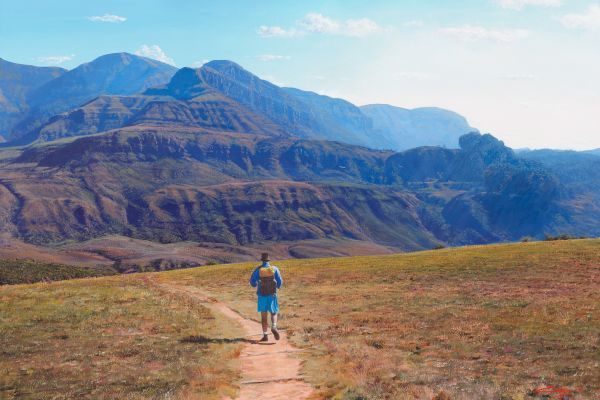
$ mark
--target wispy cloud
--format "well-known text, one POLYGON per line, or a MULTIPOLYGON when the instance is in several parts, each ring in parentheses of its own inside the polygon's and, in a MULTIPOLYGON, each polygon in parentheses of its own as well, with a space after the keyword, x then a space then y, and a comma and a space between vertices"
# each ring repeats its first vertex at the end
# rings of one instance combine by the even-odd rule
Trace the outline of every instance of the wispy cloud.
POLYGON ((148 45, 144 44, 134 53, 137 55, 146 57, 154 59, 171 65, 175 65, 174 59, 170 57, 157 45, 148 45))
POLYGON ((558 7, 562 5, 562 0, 497 0, 497 2, 502 8, 506 9, 517 10, 521 10, 527 6, 552 7, 558 7))
POLYGON ((441 29, 440 32, 445 35, 454 37, 460 40, 472 42, 485 40, 499 42, 513 42, 525 39, 530 36, 531 32, 524 29, 490 29, 480 26, 465 25, 458 27, 450 27, 441 29))
POLYGON ((306 31, 312 33, 340 35, 355 37, 364 37, 379 32, 381 29, 375 22, 367 18, 355 19, 348 19, 344 21, 338 21, 318 13, 309 13, 302 19, 298 23, 301 28, 306 31))
POLYGON ((585 13, 579 14, 566 14, 560 18, 561 23, 566 27, 571 29, 600 30, 600 5, 596 4, 590 6, 585 13))
POLYGON ((327 33, 332 34, 338 32, 340 29, 340 23, 321 14, 315 13, 309 13, 301 20, 299 22, 300 27, 309 32, 316 33, 327 33))
POLYGON ((308 13, 291 28, 285 28, 278 26, 260 26, 257 31, 260 36, 265 37, 289 37, 302 36, 306 34, 320 34, 337 35, 353 37, 364 37, 384 30, 378 24, 368 18, 350 19, 343 21, 336 20, 319 13, 308 13))
POLYGON ((112 14, 103 14, 105 15, 97 16, 90 16, 86 18, 89 20, 95 22, 119 23, 125 22, 128 19, 125 17, 112 14))
POLYGON ((261 61, 267 62, 270 61, 289 60, 292 58, 289 56, 278 55, 270 54, 261 54, 263 55, 259 55, 255 56, 255 58, 261 61))
POLYGON ((369 19, 365 18, 355 20, 351 19, 346 20, 342 26, 340 34, 348 36, 357 37, 362 37, 370 35, 381 32, 383 29, 377 24, 373 21, 369 19))
POLYGON ((300 33, 294 29, 287 30, 279 26, 265 26, 263 25, 258 28, 257 32, 260 36, 265 37, 292 37, 300 35, 300 33))
POLYGON ((38 62, 44 63, 45 64, 54 65, 61 64, 71 60, 76 56, 73 54, 69 55, 64 55, 44 56, 40 56, 36 58, 38 62))

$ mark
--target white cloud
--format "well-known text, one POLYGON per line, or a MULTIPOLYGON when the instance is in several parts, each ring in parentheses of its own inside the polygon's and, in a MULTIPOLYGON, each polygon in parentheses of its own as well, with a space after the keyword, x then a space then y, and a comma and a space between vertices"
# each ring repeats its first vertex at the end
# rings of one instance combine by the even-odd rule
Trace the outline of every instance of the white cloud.
POLYGON ((37 61, 46 64, 54 65, 63 63, 69 61, 73 59, 75 55, 71 54, 72 55, 52 56, 43 56, 37 57, 37 61))
POLYGON ((309 13, 298 23, 301 29, 311 33, 341 35, 355 37, 363 37, 381 31, 381 28, 373 21, 367 18, 355 19, 351 19, 341 22, 330 18, 318 13, 309 13))
POLYGON ((561 23, 567 28, 576 29, 596 30, 600 29, 600 5, 591 5, 585 13, 581 14, 567 14, 560 18, 561 23))
POLYGON ((277 55, 271 54, 264 54, 260 55, 257 55, 255 58, 261 61, 267 62, 268 61, 288 60, 292 59, 291 58, 290 56, 277 55))
POLYGON ((309 32, 316 33, 328 33, 332 34, 338 32, 340 28, 340 24, 336 21, 317 13, 309 13, 301 20, 299 22, 300 27, 309 32))
POLYGON ((318 13, 309 13, 297 22, 297 26, 289 29, 286 29, 279 26, 259 26, 257 33, 263 37, 288 37, 301 36, 305 34, 321 34, 338 35, 354 37, 364 37, 382 31, 382 28, 376 23, 368 18, 352 19, 348 19, 344 21, 338 21, 318 13))
POLYGON ((174 60, 165 53, 158 45, 148 45, 144 44, 134 53, 137 55, 157 60, 171 65, 175 65, 174 60))
POLYGON ((484 27, 478 26, 465 25, 460 27, 451 27, 442 29, 439 31, 443 34, 457 38, 464 41, 475 41, 488 40, 498 42, 512 42, 524 39, 530 36, 530 31, 523 29, 489 29, 484 27))
POLYGON ((344 25, 343 34, 354 37, 362 37, 377 33, 381 31, 381 28, 373 21, 366 18, 355 20, 350 19, 345 21, 344 25))
POLYGON ((555 7, 558 7, 562 5, 562 0, 497 0, 497 2, 502 8, 507 9, 516 10, 520 10, 527 6, 555 7))
POLYGON ((277 26, 265 26, 263 25, 258 28, 257 32, 260 36, 265 37, 292 37, 300 34, 294 29, 287 30, 281 27, 277 26))
POLYGON ((86 18, 89 20, 95 22, 121 23, 124 22, 128 19, 126 17, 110 14, 105 14, 101 16, 90 16, 86 18))

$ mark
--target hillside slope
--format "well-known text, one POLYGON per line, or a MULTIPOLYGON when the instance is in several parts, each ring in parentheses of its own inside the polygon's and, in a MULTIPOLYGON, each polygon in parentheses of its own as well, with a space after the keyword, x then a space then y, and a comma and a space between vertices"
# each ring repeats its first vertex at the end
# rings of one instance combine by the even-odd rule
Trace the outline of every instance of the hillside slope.
MULTIPOLYGON (((598 362, 600 322, 600 240, 576 240, 458 248, 399 255, 326 259, 275 261, 284 276, 284 286, 279 295, 282 314, 280 324, 292 342, 302 349, 303 374, 323 398, 376 399, 417 398, 569 398, 593 399, 600 389, 598 362)), ((255 318, 255 293, 246 284, 255 262, 148 274, 0 288, 0 345, 4 351, 0 361, 0 395, 15 396, 27 390, 28 398, 40 399, 54 393, 89 398, 144 398, 168 395, 180 400, 195 395, 210 399, 234 396, 239 383, 239 343, 246 343, 236 324, 211 308, 217 298, 247 318, 255 318), (211 297, 203 303, 185 292, 204 293, 211 297), (174 289, 170 294, 161 290, 166 285, 174 289)))
POLYGON ((101 95, 129 95, 138 93, 149 87, 159 85, 168 81, 176 71, 176 68, 158 61, 126 53, 115 53, 102 56, 88 63, 83 64, 42 85, 29 93, 26 99, 29 111, 13 129, 10 138, 14 140, 20 139, 16 143, 28 143, 31 138, 22 138, 44 123, 51 117, 85 103, 101 95))
POLYGON ((31 92, 50 81, 63 75, 66 71, 65 69, 56 67, 40 67, 13 63, 0 58, 0 136, 7 137, 11 130, 14 124, 22 118, 29 108, 28 97, 31 92))
MULTIPOLYGON (((520 239, 524 235, 539 236, 561 230, 562 216, 574 214, 564 204, 555 177, 539 166, 517 159, 511 150, 490 135, 471 134, 461 138, 462 149, 421 148, 401 153, 377 151, 341 143, 212 131, 194 128, 132 126, 102 134, 30 147, 0 164, 0 218, 5 232, 30 242, 50 244, 68 240, 80 241, 115 234, 168 243, 186 240, 240 245, 326 239, 346 239, 368 241, 383 246, 404 250, 431 248, 440 243, 461 244, 520 239), (508 209, 512 218, 504 218, 508 209)), ((599 227, 584 226, 581 234, 594 233, 599 227)))

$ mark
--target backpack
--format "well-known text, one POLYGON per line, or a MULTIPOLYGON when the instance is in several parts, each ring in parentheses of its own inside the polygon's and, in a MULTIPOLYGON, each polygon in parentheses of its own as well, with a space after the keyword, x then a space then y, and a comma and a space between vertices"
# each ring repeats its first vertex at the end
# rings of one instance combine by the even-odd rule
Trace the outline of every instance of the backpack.
POLYGON ((277 283, 275 279, 275 269, 271 266, 265 268, 263 267, 259 267, 259 294, 262 296, 268 296, 276 294, 277 288, 277 283))

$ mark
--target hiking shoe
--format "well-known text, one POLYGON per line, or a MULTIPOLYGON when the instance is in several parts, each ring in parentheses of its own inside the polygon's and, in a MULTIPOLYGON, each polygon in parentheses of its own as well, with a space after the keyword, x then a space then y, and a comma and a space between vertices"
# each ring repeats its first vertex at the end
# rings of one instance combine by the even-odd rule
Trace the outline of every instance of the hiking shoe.
POLYGON ((268 340, 268 336, 266 334, 258 341, 261 342, 267 342, 268 340))
POLYGON ((272 328, 271 331, 275 339, 278 340, 280 339, 280 335, 277 329, 276 328, 272 328))

